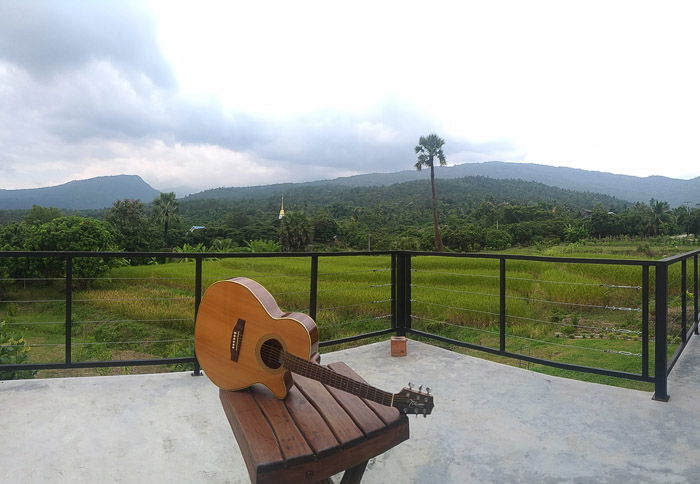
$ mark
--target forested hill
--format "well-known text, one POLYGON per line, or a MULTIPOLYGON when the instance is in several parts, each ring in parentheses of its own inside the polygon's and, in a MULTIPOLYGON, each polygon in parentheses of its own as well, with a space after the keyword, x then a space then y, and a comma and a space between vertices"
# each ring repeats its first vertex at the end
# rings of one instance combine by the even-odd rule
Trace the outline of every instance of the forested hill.
MULTIPOLYGON (((283 194, 286 211, 303 211, 325 210, 335 217, 349 216, 354 209, 375 209, 394 213, 398 216, 428 218, 430 214, 431 193, 428 175, 424 179, 385 186, 357 187, 346 187, 335 185, 289 184, 268 186, 266 191, 256 190, 237 192, 235 197, 197 200, 190 197, 181 200, 181 212, 190 222, 204 224, 215 220, 225 211, 233 208, 249 212, 275 213, 278 209, 283 194)), ((566 207, 575 211, 591 209, 598 203, 610 209, 616 210, 627 206, 628 202, 606 195, 561 189, 540 183, 517 180, 499 180, 483 177, 466 177, 458 179, 437 179, 438 198, 442 209, 464 211, 475 208, 484 201, 496 203, 530 204, 545 203, 554 206, 566 207)))
MULTIPOLYGON (((516 179, 539 182, 552 186, 572 190, 605 194, 625 200, 647 202, 652 198, 667 201, 674 207, 688 202, 692 206, 700 202, 700 177, 689 180, 676 179, 659 176, 639 177, 562 167, 556 167, 527 163, 494 162, 470 163, 436 169, 436 177, 440 179, 451 179, 469 176, 481 176, 499 179, 516 179)), ((407 170, 394 173, 380 173, 366 174, 321 181, 247 187, 218 188, 191 195, 186 199, 228 198, 233 199, 264 198, 285 193, 296 186, 306 190, 313 187, 336 186, 353 187, 384 186, 427 178, 426 174, 415 170, 407 170)))
POLYGON ((0 209, 4 210, 21 209, 27 209, 35 205, 75 210, 86 209, 95 209, 109 207, 117 200, 124 199, 138 199, 147 204, 158 196, 160 192, 149 185, 140 177, 135 175, 118 175, 116 176, 106 176, 68 182, 62 185, 32 189, 6 190, 0 189, 0 209))

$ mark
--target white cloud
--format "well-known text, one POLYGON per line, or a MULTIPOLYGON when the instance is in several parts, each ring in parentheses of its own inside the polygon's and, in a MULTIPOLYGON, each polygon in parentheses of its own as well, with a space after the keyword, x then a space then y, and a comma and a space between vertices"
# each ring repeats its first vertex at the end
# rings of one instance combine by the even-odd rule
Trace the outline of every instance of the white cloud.
POLYGON ((73 178, 119 173, 137 173, 159 188, 181 185, 206 187, 308 180, 363 172, 411 169, 417 137, 434 131, 445 139, 449 163, 497 160, 534 162, 640 175, 697 176, 700 155, 695 138, 700 128, 700 66, 693 60, 700 41, 692 3, 614 2, 507 1, 489 2, 357 2, 350 4, 314 1, 284 2, 149 2, 98 2, 85 6, 66 1, 50 3, 30 1, 0 4, 0 188, 16 188, 61 183, 73 178))

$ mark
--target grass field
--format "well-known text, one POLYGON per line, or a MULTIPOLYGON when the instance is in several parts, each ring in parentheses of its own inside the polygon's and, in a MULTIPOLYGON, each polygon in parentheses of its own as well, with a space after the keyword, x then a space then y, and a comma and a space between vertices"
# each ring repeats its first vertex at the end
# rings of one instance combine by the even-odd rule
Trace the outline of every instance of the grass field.
MULTIPOLYGON (((555 361, 636 373, 642 373, 641 308, 641 267, 594 264, 567 264, 508 260, 506 281, 507 351, 555 361)), ((108 277, 83 283, 73 296, 73 361, 189 356, 193 353, 194 262, 170 263, 113 268, 108 277)), ((470 343, 499 348, 499 264, 497 260, 432 256, 419 256, 412 259, 412 327, 470 343)), ((389 255, 369 256, 324 256, 319 258, 317 316, 321 340, 330 340, 391 327, 391 264, 389 255)), ((4 285, 0 316, 15 333, 23 335, 31 345, 30 362, 61 362, 65 356, 63 281, 28 280, 4 285)), ((309 312, 310 258, 239 258, 203 261, 203 286, 231 277, 246 276, 261 282, 274 296, 283 310, 309 312)), ((590 258, 650 258, 693 249, 628 241, 605 244, 596 243, 531 248, 517 253, 590 258)), ((450 349, 551 374, 650 390, 649 384, 556 369, 460 348, 450 349)), ((669 275, 669 355, 675 350, 680 339, 680 266, 674 265, 669 275)), ((170 368, 131 367, 111 369, 39 372, 39 376, 78 374, 166 371, 170 368)), ((651 272, 650 335, 653 339, 653 268, 651 272)), ((649 346, 649 373, 653 373, 653 341, 649 346)), ((692 288, 693 265, 687 271, 688 288, 692 288)), ((692 293, 687 301, 692 314, 692 293)))

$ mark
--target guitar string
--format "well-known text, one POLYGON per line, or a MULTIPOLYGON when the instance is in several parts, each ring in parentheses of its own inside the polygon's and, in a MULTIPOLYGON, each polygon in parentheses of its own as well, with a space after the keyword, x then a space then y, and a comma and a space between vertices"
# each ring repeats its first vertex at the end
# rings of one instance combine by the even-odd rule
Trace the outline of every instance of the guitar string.
POLYGON ((362 382, 357 381, 337 373, 322 366, 308 361, 277 348, 265 347, 261 348, 261 355, 272 358, 287 369, 298 374, 319 380, 321 377, 334 382, 339 389, 359 393, 364 390, 364 397, 385 405, 389 406, 393 396, 395 403, 402 402, 408 403, 409 398, 398 395, 394 395, 362 382), (282 360, 285 356, 289 356, 289 366, 294 366, 294 368, 289 368, 282 360))

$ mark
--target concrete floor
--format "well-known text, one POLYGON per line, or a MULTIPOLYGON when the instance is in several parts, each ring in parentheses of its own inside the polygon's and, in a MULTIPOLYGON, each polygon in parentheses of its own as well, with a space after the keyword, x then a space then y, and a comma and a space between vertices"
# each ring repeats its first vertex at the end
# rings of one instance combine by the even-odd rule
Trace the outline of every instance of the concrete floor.
MULTIPOLYGON (((552 377, 455 353, 410 340, 407 358, 388 357, 388 341, 324 355, 324 362, 345 361, 374 385, 395 393, 409 381, 430 385, 435 396, 435 410, 428 418, 411 419, 411 439, 370 462, 363 481, 367 483, 537 483, 642 482, 681 483, 700 482, 700 347, 696 336, 673 371, 669 384, 670 402, 653 402, 649 393, 552 377)), ((205 378, 190 377, 189 373, 72 378, 0 382, 0 483, 87 483, 104 482, 147 483, 248 483, 248 475, 219 402, 217 388, 205 378)))

